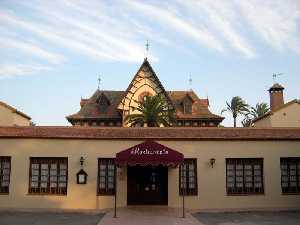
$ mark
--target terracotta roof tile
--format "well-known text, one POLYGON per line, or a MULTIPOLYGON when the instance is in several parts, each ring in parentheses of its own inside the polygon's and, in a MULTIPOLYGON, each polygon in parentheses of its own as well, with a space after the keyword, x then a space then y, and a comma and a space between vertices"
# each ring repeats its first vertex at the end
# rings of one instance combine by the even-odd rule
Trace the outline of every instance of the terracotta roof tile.
POLYGON ((120 113, 117 108, 119 102, 122 97, 124 92, 122 91, 114 91, 102 90, 104 91, 97 90, 92 96, 89 100, 84 99, 84 104, 82 104, 82 108, 75 114, 68 116, 67 117, 68 120, 81 119, 121 119, 121 117, 120 113), (110 103, 106 110, 101 110, 98 102, 98 100, 103 93, 110 103))
MULTIPOLYGON (((121 119, 121 115, 117 108, 119 103, 123 97, 125 92, 123 91, 111 91, 105 90, 101 91, 97 90, 90 99, 81 99, 81 109, 75 114, 65 117, 70 121, 79 119, 83 119, 87 120, 92 119, 121 119), (109 107, 104 111, 106 112, 101 111, 99 103, 97 101, 103 93, 106 96, 110 103, 109 107)), ((177 118, 182 119, 216 119, 221 121, 225 118, 211 113, 208 108, 209 103, 208 99, 201 99, 196 95, 194 91, 166 91, 176 110, 176 114, 177 118), (192 114, 183 114, 182 103, 183 99, 187 97, 187 96, 193 101, 192 114)))
POLYGON ((0 138, 44 138, 67 139, 180 139, 187 140, 185 139, 206 140, 300 140, 300 128, 174 128, 105 128, 80 127, 0 127, 0 138))
POLYGON ((176 114, 177 118, 182 119, 216 119, 221 121, 225 118, 211 113, 208 108, 209 103, 208 99, 200 99, 196 94, 194 91, 168 91, 168 93, 176 108, 176 114), (183 99, 187 96, 188 96, 193 100, 192 113, 190 114, 184 114, 183 111, 182 103, 183 99))

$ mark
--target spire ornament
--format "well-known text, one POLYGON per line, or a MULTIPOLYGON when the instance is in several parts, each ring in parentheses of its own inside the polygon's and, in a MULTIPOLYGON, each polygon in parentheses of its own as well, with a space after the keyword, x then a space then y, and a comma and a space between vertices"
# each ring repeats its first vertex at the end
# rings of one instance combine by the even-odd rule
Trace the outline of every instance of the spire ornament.
POLYGON ((147 39, 145 46, 145 51, 146 49, 145 54, 145 58, 147 59, 149 51, 149 49, 150 45, 148 40, 147 39))
POLYGON ((98 90, 100 90, 101 80, 102 82, 101 77, 100 75, 97 80, 98 82, 98 90))
POLYGON ((189 76, 188 82, 190 89, 189 87, 190 91, 192 90, 193 80, 191 74, 189 76))

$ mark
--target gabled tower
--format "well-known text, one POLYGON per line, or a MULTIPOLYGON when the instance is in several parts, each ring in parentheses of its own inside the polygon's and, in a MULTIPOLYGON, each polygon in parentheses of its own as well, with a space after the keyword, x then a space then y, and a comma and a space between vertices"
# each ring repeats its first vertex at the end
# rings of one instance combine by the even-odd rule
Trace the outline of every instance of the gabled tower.
POLYGON ((126 116, 138 112, 133 110, 138 106, 139 102, 143 101, 144 97, 147 96, 161 95, 165 100, 169 109, 174 109, 176 122, 171 126, 215 127, 218 126, 224 118, 210 112, 208 99, 200 99, 192 90, 188 91, 166 91, 151 66, 146 57, 128 87, 126 91, 120 91, 98 90, 88 99, 82 99, 80 104, 81 108, 77 113, 66 117, 71 124, 75 126, 131 126, 125 123, 126 116))
MULTIPOLYGON (((123 112, 123 120, 128 115, 133 114, 133 108, 138 106, 138 102, 139 102, 146 96, 153 96, 159 94, 163 96, 167 102, 170 109, 174 108, 173 104, 169 96, 162 85, 158 78, 147 59, 145 57, 144 61, 135 75, 124 94, 124 95, 117 108, 123 112)), ((127 126, 124 124, 123 122, 123 126, 127 126)))

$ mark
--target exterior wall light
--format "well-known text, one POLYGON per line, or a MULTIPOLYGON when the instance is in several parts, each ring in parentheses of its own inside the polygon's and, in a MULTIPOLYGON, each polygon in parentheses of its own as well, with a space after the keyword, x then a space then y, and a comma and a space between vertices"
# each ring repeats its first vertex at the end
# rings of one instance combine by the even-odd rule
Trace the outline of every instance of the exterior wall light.
POLYGON ((84 157, 81 156, 80 159, 80 164, 81 168, 79 172, 76 174, 77 180, 77 184, 86 184, 87 182, 87 178, 88 174, 83 170, 83 165, 85 160, 84 157))
POLYGON ((88 176, 86 172, 82 169, 76 174, 77 178, 77 184, 86 184, 87 182, 87 176, 88 176))
POLYGON ((85 160, 83 156, 81 156, 80 161, 81 168, 82 166, 83 168, 83 164, 85 160))
POLYGON ((213 169, 214 163, 215 165, 216 159, 215 158, 211 158, 210 160, 210 164, 213 169))

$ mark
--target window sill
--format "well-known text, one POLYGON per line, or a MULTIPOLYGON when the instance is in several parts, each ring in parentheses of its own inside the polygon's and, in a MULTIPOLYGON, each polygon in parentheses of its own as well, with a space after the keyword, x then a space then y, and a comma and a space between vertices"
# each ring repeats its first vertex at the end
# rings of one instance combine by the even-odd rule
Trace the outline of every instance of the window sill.
POLYGON ((45 193, 27 193, 27 195, 32 196, 67 196, 67 194, 59 194, 45 193))
POLYGON ((100 195, 98 192, 97 196, 112 196, 112 197, 116 195, 114 194, 105 194, 101 193, 100 195))
POLYGON ((265 193, 227 193, 227 196, 260 196, 265 195, 265 193))
POLYGON ((9 192, 1 192, 0 195, 9 195, 9 192))
POLYGON ((281 194, 285 196, 286 195, 300 195, 300 192, 293 192, 289 193, 283 193, 281 194))
MULTIPOLYGON (((184 196, 198 196, 198 192, 196 191, 192 192, 184 193, 184 196)), ((179 196, 183 196, 183 192, 181 192, 180 191, 179 196)))

